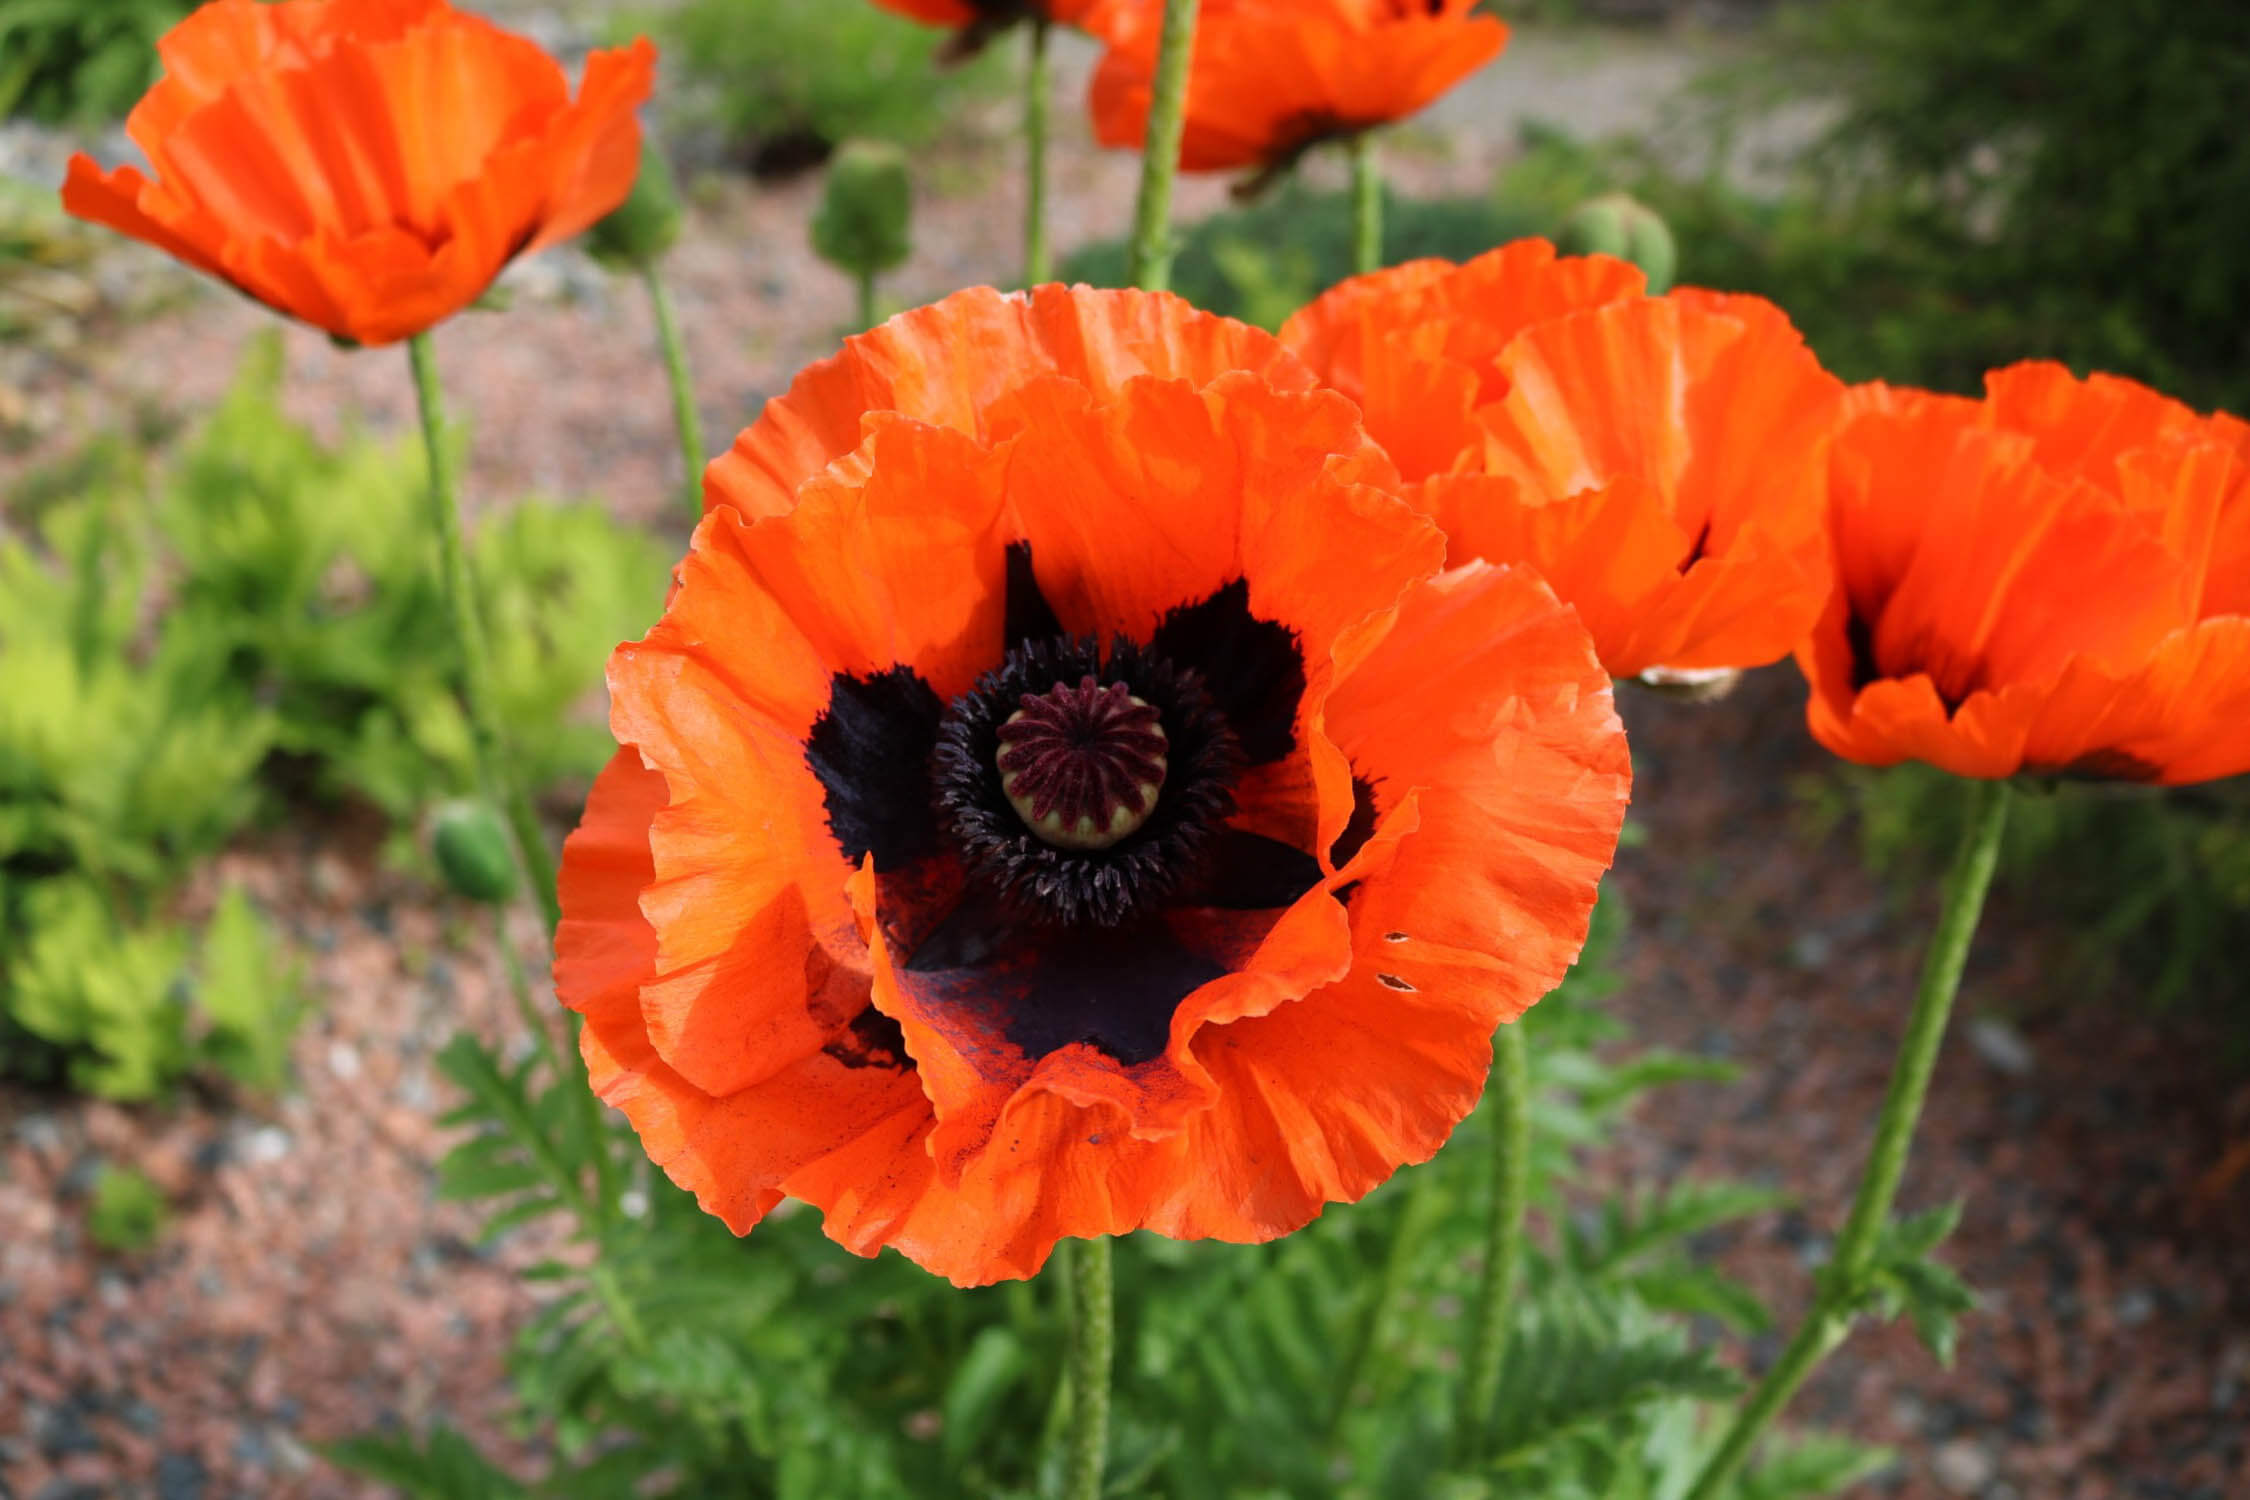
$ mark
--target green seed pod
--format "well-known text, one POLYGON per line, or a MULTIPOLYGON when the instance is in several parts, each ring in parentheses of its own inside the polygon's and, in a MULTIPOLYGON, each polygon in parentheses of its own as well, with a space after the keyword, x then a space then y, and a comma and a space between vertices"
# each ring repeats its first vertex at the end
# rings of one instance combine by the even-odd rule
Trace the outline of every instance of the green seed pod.
POLYGON ((682 214, 675 180, 665 156, 652 141, 644 137, 640 167, 630 194, 617 208, 595 224, 587 235, 584 248, 599 261, 613 269, 635 271, 644 269, 661 258, 676 242, 681 232, 682 214))
POLYGON ((823 200, 810 228, 813 248, 823 259, 854 276, 870 276, 902 263, 910 253, 911 192, 906 157, 897 147, 882 143, 851 142, 838 149, 829 166, 823 200))
POLYGON ((1558 248, 1569 254, 1605 254, 1632 262, 1645 273, 1650 295, 1661 294, 1670 288, 1677 271, 1677 248, 1670 230, 1661 217, 1625 193, 1610 193, 1581 203, 1565 220, 1557 237, 1558 248))
POLYGON ((432 846, 434 857, 451 891, 476 902, 498 905, 509 899, 516 889, 517 871, 511 838, 499 815, 484 802, 463 800, 447 803, 438 810, 433 823, 432 846))

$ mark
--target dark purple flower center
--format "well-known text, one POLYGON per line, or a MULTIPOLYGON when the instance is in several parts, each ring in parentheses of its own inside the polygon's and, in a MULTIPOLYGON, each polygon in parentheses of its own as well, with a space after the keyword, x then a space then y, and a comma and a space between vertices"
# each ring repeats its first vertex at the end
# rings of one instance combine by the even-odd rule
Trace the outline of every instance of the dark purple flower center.
POLYGON ((1088 673, 1075 684, 1060 681, 1042 693, 1022 693, 1017 710, 999 727, 997 763, 1005 796, 1027 827, 1045 843, 1064 849, 1093 850, 1109 848, 1141 827, 1154 809, 1165 780, 1169 742, 1158 711, 1119 681, 1104 685, 1088 673))

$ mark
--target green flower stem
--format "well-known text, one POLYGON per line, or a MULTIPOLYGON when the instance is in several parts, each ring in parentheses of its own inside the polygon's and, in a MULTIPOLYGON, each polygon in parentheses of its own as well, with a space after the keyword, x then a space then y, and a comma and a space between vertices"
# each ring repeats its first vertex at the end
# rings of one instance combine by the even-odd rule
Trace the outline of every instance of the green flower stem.
POLYGON ((1362 130, 1350 138, 1354 219, 1354 270, 1361 275, 1378 270, 1383 266, 1383 211, 1381 173, 1372 130, 1362 130))
POLYGON ((1149 113, 1144 137, 1144 158, 1129 258, 1129 281, 1134 286, 1158 291, 1168 287, 1173 249, 1170 232, 1171 198, 1184 129, 1189 76, 1199 0, 1165 0, 1149 113))
POLYGON ((647 287, 672 394, 676 427, 684 464, 684 496, 692 520, 700 521, 703 512, 701 478, 706 458, 697 403, 673 301, 661 274, 658 260, 650 259, 641 269, 647 287))
POLYGON ((1039 285, 1052 278, 1046 219, 1048 127, 1052 82, 1049 56, 1050 22, 1041 15, 1034 15, 1027 28, 1029 54, 1024 109, 1027 197, 1025 232, 1025 285, 1039 285))
POLYGON ((1848 1337, 1857 1307, 1862 1306, 1877 1247, 1890 1215, 1998 855, 2010 798, 2010 784, 1998 780, 1970 782, 1970 813, 1947 876, 1941 913, 1922 969, 1913 1010, 1896 1059, 1870 1154, 1849 1216, 1807 1317, 1707 1462, 1688 1500, 1713 1500, 1740 1469, 1756 1444, 1818 1364, 1848 1337))
POLYGON ((1508 1314, 1521 1255, 1529 1180, 1530 1086, 1526 1045, 1521 1020, 1500 1027, 1495 1037, 1495 1067, 1490 1086, 1493 1117, 1492 1198, 1479 1291, 1474 1309, 1455 1420, 1454 1443, 1458 1460, 1468 1465, 1482 1458, 1482 1444, 1497 1395, 1507 1338, 1508 1314))
POLYGON ((856 312, 859 331, 863 332, 874 327, 876 323, 876 280, 874 272, 863 270, 856 273, 856 312))
POLYGON ((1404 1198, 1381 1272, 1351 1337, 1345 1358, 1339 1364, 1324 1428, 1327 1442, 1335 1444, 1364 1370, 1405 1289, 1411 1267, 1441 1197, 1435 1190, 1438 1174, 1426 1163, 1399 1186, 1404 1198))
POLYGON ((496 905, 491 908, 494 939, 502 955, 513 1001, 542 1058, 557 1079, 566 1076, 561 1055, 548 1028, 548 1020, 535 1001, 526 967, 508 929, 506 905, 496 905))
POLYGON ((1073 1243, 1066 1269, 1071 1314, 1070 1365, 1071 1410, 1063 1492, 1064 1500, 1099 1500, 1106 1458, 1114 1334, 1112 1274, 1112 1241, 1106 1236, 1073 1243))
POLYGON ((442 394, 430 335, 425 331, 409 339, 409 351, 428 459, 432 518, 440 547, 443 593, 461 655, 461 690, 470 730, 481 792, 507 812, 520 864, 540 906, 550 935, 559 923, 560 913, 555 866, 530 798, 507 771, 490 676, 489 656, 476 584, 463 543, 459 509, 444 447, 442 394))

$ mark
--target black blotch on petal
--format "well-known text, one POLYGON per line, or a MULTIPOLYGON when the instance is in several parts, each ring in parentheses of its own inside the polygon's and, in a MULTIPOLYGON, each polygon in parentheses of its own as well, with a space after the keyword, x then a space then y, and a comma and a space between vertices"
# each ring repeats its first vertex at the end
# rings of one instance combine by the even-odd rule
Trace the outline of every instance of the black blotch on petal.
POLYGON ((1315 857, 1283 841, 1230 828, 1214 843, 1204 881, 1190 899, 1204 905, 1233 910, 1262 910, 1289 906, 1323 879, 1315 857))
POLYGON ((1346 826, 1331 847, 1330 856, 1332 864, 1341 869, 1365 846, 1375 830, 1378 816, 1373 782, 1355 775, 1353 782, 1354 805, 1346 826))
POLYGON ((1295 633, 1279 623, 1256 618, 1250 613, 1247 582, 1238 577, 1201 602, 1176 607, 1165 615, 1150 639, 1151 653, 1199 675, 1212 700, 1236 735, 1249 765, 1264 764, 1284 757, 1294 747, 1294 720, 1307 682, 1301 648, 1295 633))
POLYGON ((855 863, 871 852, 879 869, 893 869, 934 853, 939 845, 938 824, 930 802, 929 765, 945 705, 925 680, 903 665, 869 677, 839 674, 832 679, 831 701, 806 738, 806 762, 823 787, 831 831, 848 859, 855 863))
POLYGON ((1846 638, 1851 657, 1851 686, 1856 693, 1882 676, 1875 654, 1873 623, 1853 609, 1847 616, 1845 627, 1846 638))
POLYGON ((1004 1028, 1009 1040, 1034 1059, 1075 1043, 1088 1043, 1128 1067, 1163 1055, 1177 1006, 1198 987, 1224 975, 1225 966, 1180 944, 1159 925, 1142 931, 1078 932, 1044 951, 1028 971, 1029 991, 1004 1028))
POLYGON ((897 1022, 869 1004, 841 1034, 822 1049, 825 1054, 848 1068, 878 1067, 896 1070, 910 1067, 902 1030, 897 1022))
POLYGON ((1693 565, 1706 556, 1712 525, 1711 520, 1707 518, 1686 555, 1676 568, 1682 576, 1689 572, 1693 565))
POLYGON ((1058 618, 1039 586, 1033 566, 1030 541, 1020 540, 1007 545, 1005 556, 1006 562, 1003 649, 1012 649, 1024 641, 1043 641, 1064 634, 1058 618))
POLYGON ((1123 928, 1067 928, 1016 925, 1002 912, 970 902, 920 946, 903 967, 962 1003, 994 1007, 994 1020, 1008 1041, 1034 1061, 1073 1044, 1089 1044, 1126 1067, 1149 1061, 1164 1054, 1176 1008, 1194 990, 1228 971, 1217 959, 1184 946, 1162 922, 1137 923, 1123 928))

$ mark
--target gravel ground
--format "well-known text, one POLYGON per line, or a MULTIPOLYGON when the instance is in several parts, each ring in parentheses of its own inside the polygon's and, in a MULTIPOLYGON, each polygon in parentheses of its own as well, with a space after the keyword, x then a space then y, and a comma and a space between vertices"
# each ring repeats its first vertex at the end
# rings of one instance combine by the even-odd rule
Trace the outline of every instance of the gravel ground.
MULTIPOLYGON (((537 1246, 490 1257, 468 1246, 469 1220, 432 1199, 430 1166, 444 1146, 430 1055, 455 1026, 512 1034, 493 948, 462 911, 376 872, 368 829, 342 826, 241 850, 223 864, 285 918, 304 954, 319 1005, 295 1044, 298 1091, 275 1102, 194 1099, 148 1111, 15 1094, 0 1105, 0 1500, 368 1494, 319 1463, 318 1442, 442 1409, 501 1453, 500 1351, 529 1299, 511 1273, 537 1246), (139 1162, 175 1201, 174 1231, 145 1258, 103 1257, 84 1243, 83 1193, 100 1156, 139 1162)), ((2195 1024, 2148 1018, 2130 991, 2087 995, 2063 956, 2063 935, 2001 898, 1979 947, 1905 1195, 1911 1207, 1967 1196, 1951 1259, 1987 1299, 1945 1373, 1899 1328, 1863 1334, 1814 1383, 1802 1414, 1898 1445, 1904 1462, 1866 1493, 1996 1500, 2211 1500, 2250 1494, 2250 1183, 2200 1197, 2195 1185, 2250 1126, 2250 1090, 2195 1024)), ((1793 1310, 1841 1215, 1885 1074, 1933 900, 1886 893, 1842 851, 1796 832, 1790 784, 1824 763, 1801 731, 1801 686, 1784 666, 1709 710, 1631 699, 1646 846, 1624 856, 1617 882, 1636 912, 1621 1006, 1646 1040, 1741 1059, 1741 1083, 1673 1090, 1608 1167, 1643 1175, 1735 1173, 1786 1186, 1800 1206, 1720 1247, 1743 1276, 1793 1310)), ((621 513, 684 536, 680 465, 640 291, 561 251, 513 272, 514 311, 463 317, 440 333, 441 366, 455 401, 473 416, 472 503, 598 492, 621 513)), ((109 304, 161 313, 85 318, 56 343, 15 349, 0 366, 0 485, 104 423, 194 414, 225 386, 240 342, 271 319, 131 248, 113 248, 90 274, 109 304)), ((803 243, 816 186, 724 183, 699 193, 690 234, 671 264, 709 433, 720 442, 842 332, 851 292, 803 243)), ((1573 91, 1583 46, 1523 40, 1493 79, 1392 155, 1410 190, 1469 189, 1500 159, 1507 110, 1642 126, 1681 65, 1639 52, 1573 91)), ((1017 192, 1003 157, 965 149, 928 158, 914 259, 884 284, 900 306, 1011 270, 1017 192)), ((318 335, 288 331, 289 404, 319 426, 407 433, 412 393, 396 353, 340 354, 318 335)), ((1054 203, 1061 247, 1122 230, 1135 164, 1093 150, 1074 111, 1061 110, 1054 203)), ((1209 212, 1224 184, 1187 182, 1182 212, 1209 212)), ((0 152, 20 164, 52 145, 0 137, 0 152)))

